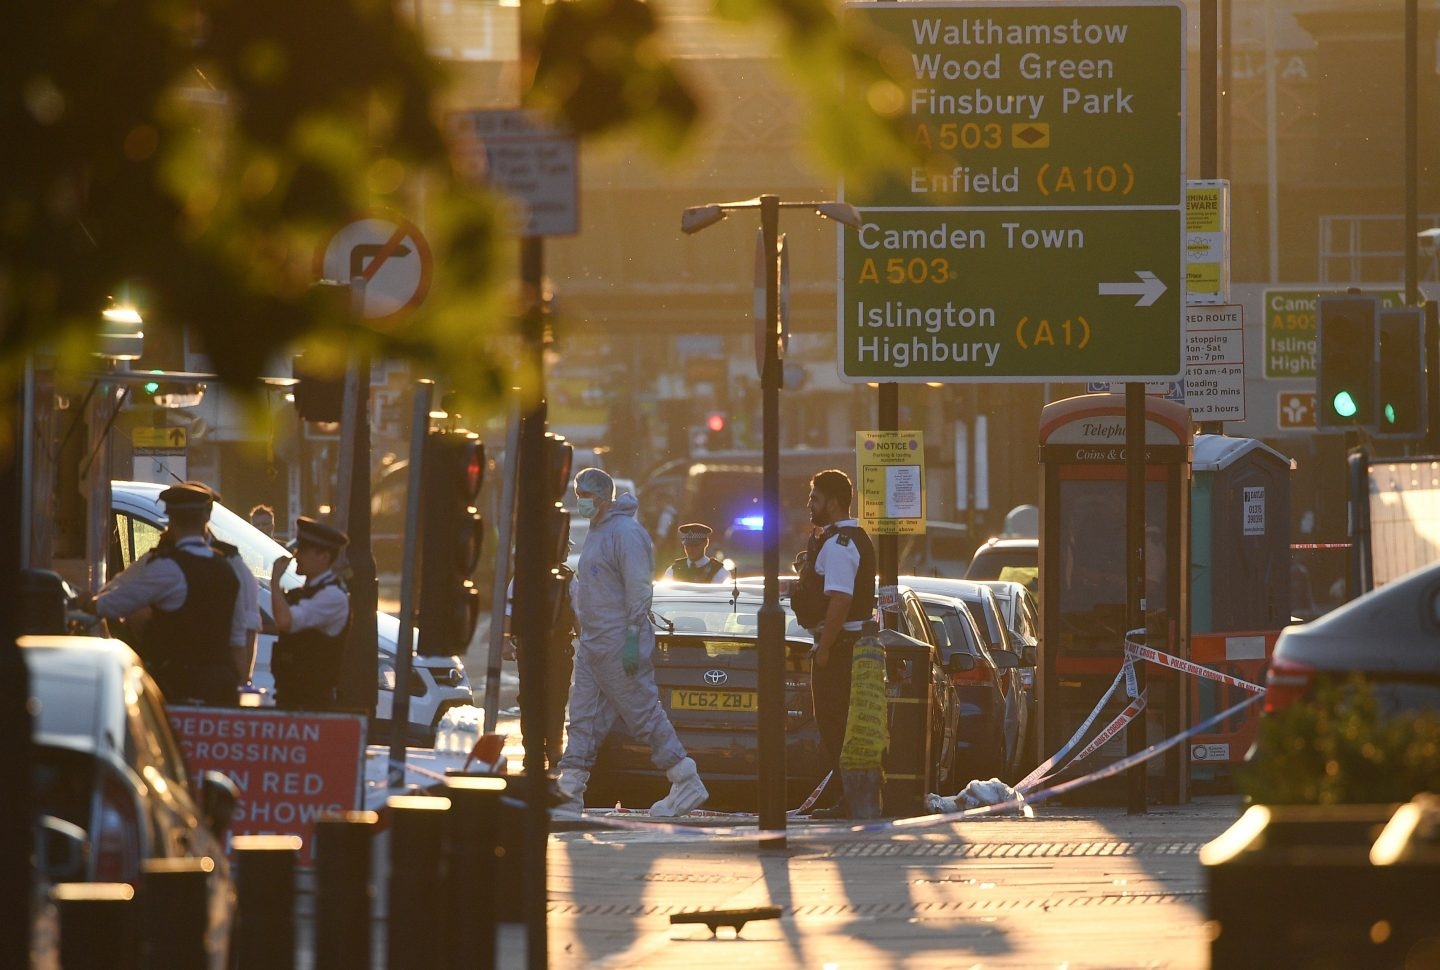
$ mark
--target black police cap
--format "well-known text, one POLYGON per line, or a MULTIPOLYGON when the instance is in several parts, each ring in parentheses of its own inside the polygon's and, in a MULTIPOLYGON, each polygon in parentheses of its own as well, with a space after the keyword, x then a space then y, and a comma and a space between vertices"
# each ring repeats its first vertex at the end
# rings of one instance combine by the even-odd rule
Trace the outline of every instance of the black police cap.
POLYGON ((296 521, 296 529, 295 540, 297 545, 306 545, 335 550, 339 550, 349 543, 348 536, 341 530, 308 516, 301 516, 296 521))
POLYGON ((159 498, 166 506, 167 510, 192 509, 210 511, 218 497, 214 491, 202 483, 190 481, 181 483, 168 487, 160 493, 159 498))

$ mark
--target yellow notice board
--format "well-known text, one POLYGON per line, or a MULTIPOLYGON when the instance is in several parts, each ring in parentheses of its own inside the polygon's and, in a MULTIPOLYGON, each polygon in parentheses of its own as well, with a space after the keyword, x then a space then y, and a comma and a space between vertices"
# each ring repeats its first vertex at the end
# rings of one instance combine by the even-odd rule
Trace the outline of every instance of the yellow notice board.
POLYGON ((895 535, 920 534, 924 532, 925 516, 924 458, 923 431, 902 431, 888 432, 862 431, 856 433, 858 518, 863 528, 872 535, 895 535))

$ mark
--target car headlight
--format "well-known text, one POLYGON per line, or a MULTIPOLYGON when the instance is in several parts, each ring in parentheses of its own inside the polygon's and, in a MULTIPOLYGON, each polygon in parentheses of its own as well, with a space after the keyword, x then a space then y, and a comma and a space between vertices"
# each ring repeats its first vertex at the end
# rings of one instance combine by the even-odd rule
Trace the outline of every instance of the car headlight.
POLYGON ((436 670, 434 674, 437 684, 450 687, 461 687, 466 683, 466 677, 463 667, 451 667, 444 670, 436 670))

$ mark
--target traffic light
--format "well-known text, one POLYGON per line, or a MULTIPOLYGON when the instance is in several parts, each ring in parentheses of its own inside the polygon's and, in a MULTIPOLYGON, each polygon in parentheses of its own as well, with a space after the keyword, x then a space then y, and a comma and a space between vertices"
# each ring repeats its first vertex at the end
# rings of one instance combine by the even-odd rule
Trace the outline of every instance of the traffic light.
POLYGON ((1416 307, 1382 309, 1379 314, 1379 359, 1376 381, 1378 400, 1376 437, 1415 438, 1423 437, 1427 429, 1426 359, 1424 335, 1425 319, 1424 309, 1416 307))
POLYGON ((483 543, 483 522, 475 504, 484 478, 485 458, 484 447, 475 434, 464 432, 433 432, 425 438, 422 473, 423 493, 420 586, 420 636, 418 652, 426 656, 447 656, 465 653, 478 619, 480 596, 470 577, 477 566, 483 543))
POLYGON ((1374 295, 1347 294, 1321 297, 1318 304, 1317 424, 1322 427, 1359 427, 1374 428, 1376 424, 1376 355, 1379 301, 1374 295))
POLYGON ((345 378, 343 371, 336 375, 325 374, 306 368, 303 358, 297 356, 292 359, 292 373, 296 381, 292 388, 293 401, 300 417, 305 421, 336 423, 342 419, 345 378))
POLYGON ((161 408, 180 408, 197 407, 203 400, 207 385, 203 381, 186 379, 181 375, 154 372, 154 376, 140 385, 140 397, 161 408))
POLYGON ((706 442, 708 450, 722 450, 731 447, 732 438, 727 416, 723 411, 713 411, 708 414, 705 422, 706 432, 706 442))
POLYGON ((563 563, 568 557, 570 515, 563 505, 564 496, 570 487, 571 468, 573 457, 573 449, 563 436, 547 432, 544 438, 545 467, 543 479, 547 498, 546 517, 541 526, 541 548, 546 552, 546 561, 552 566, 563 563))

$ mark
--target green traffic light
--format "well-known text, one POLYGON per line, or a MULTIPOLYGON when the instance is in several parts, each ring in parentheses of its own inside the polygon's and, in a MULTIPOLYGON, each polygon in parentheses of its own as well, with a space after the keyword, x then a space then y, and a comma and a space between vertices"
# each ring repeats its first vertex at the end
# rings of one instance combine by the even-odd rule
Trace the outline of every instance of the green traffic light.
POLYGON ((1397 419, 1394 405, 1387 402, 1384 406, 1383 411, 1383 415, 1386 423, 1390 425, 1394 425, 1397 419))
MULTIPOLYGON (((145 383, 143 386, 145 393, 152 396, 159 392, 161 382, 153 380, 145 383)), ((162 373, 161 371, 155 370, 151 373, 162 373)))
POLYGON ((1357 414, 1358 408, 1352 394, 1347 390, 1341 390, 1334 395, 1332 403, 1335 413, 1343 418, 1352 418, 1357 414))

